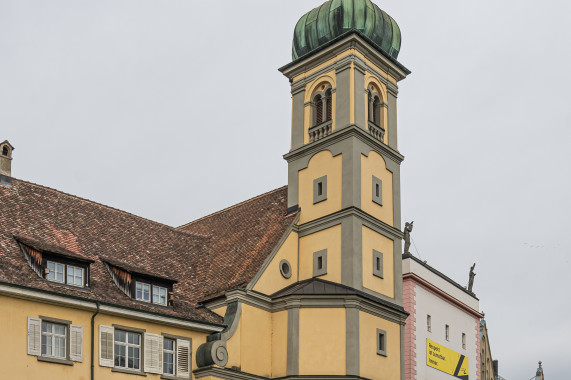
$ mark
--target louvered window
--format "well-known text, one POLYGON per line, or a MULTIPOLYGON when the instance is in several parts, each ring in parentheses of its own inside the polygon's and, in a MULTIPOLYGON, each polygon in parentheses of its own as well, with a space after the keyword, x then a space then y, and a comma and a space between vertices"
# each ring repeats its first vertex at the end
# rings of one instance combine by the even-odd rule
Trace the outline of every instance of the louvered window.
POLYGON ((325 100, 326 98, 326 121, 328 121, 332 120, 332 97, 331 92, 329 89, 326 93, 325 100))
POLYGON ((321 124, 323 121, 323 100, 322 98, 319 94, 315 99, 315 125, 321 124))

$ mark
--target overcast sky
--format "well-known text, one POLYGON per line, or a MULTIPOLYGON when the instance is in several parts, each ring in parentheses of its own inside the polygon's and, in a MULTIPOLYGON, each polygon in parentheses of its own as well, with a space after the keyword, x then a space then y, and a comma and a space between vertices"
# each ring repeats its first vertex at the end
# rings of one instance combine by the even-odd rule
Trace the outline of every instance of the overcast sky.
MULTIPOLYGON (((223 1, 137 0, 0 0, 0 142, 7 138, 15 147, 12 176, 47 186, 176 226, 288 183, 287 166, 281 156, 289 150, 291 107, 289 83, 276 69, 291 61, 291 40, 296 20, 322 1, 294 0, 223 1)), ((500 361, 500 374, 509 380, 527 380, 534 375, 538 360, 543 360, 547 379, 567 379, 571 370, 570 222, 571 124, 570 92, 571 82, 571 2, 558 0, 529 1, 387 0, 377 4, 397 21, 404 36, 399 61, 413 72, 399 87, 399 148, 406 158, 402 166, 402 202, 404 219, 415 221, 413 253, 462 284, 467 283, 470 264, 477 262, 474 289, 487 320, 493 357, 500 361)))

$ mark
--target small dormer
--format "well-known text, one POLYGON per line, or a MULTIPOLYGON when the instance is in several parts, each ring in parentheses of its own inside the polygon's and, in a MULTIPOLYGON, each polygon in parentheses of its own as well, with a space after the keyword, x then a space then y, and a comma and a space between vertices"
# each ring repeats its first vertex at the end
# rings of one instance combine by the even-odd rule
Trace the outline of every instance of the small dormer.
POLYGON ((6 140, 0 143, 0 175, 3 176, 11 177, 11 168, 12 154, 14 147, 6 140))

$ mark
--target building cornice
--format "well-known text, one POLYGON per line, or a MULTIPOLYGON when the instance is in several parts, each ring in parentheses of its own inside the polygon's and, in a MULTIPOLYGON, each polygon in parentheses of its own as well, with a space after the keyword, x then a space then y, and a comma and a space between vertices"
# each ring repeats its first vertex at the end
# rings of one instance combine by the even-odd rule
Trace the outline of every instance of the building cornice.
MULTIPOLYGON (((261 380, 270 379, 267 377, 261 376, 245 372, 227 368, 223 368, 215 366, 209 366, 194 370, 193 373, 197 379, 208 377, 212 377, 227 380, 261 380)), ((291 376, 287 376, 275 378, 273 380, 371 380, 364 377, 348 375, 293 375, 291 376)))
MULTIPOLYGON (((223 331, 224 327, 220 325, 211 324, 163 315, 103 303, 99 301, 100 307, 99 309, 101 314, 113 315, 148 322, 156 323, 185 329, 210 333, 223 331)), ((68 307, 80 310, 93 311, 97 310, 97 302, 92 300, 83 299, 79 297, 75 297, 13 285, 11 284, 0 283, 0 295, 59 306, 68 307)))
POLYGON ((283 158, 289 163, 306 156, 311 156, 341 141, 350 137, 354 137, 362 141, 370 146, 378 153, 385 157, 387 157, 399 164, 404 160, 404 156, 394 149, 376 139, 365 130, 354 124, 352 124, 345 127, 337 128, 329 135, 314 142, 306 144, 283 155, 283 158))
POLYGON ((449 303, 456 307, 477 318, 483 318, 483 314, 473 309, 467 305, 453 297, 430 283, 417 275, 413 273, 408 273, 403 275, 403 281, 409 279, 415 282, 424 288, 428 291, 438 296, 449 303))

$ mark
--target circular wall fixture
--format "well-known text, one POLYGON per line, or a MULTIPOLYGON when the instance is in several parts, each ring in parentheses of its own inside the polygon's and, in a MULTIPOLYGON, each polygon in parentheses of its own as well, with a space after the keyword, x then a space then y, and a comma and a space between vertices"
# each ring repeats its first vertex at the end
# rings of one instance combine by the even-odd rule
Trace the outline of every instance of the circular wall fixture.
POLYGON ((281 275, 285 278, 288 279, 291 277, 292 273, 292 269, 290 264, 289 261, 284 259, 280 261, 279 266, 281 275))

